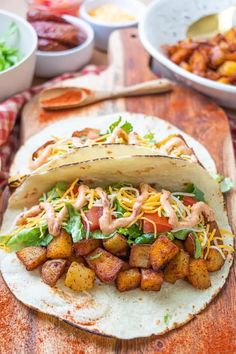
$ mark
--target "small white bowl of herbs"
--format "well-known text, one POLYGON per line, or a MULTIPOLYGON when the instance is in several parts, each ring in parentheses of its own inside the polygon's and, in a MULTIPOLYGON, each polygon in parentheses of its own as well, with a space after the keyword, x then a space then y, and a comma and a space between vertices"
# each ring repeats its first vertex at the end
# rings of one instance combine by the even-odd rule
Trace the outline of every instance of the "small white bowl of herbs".
POLYGON ((0 102, 9 97, 30 87, 31 85, 34 73, 36 58, 37 36, 31 25, 25 20, 18 16, 6 11, 0 10, 0 102))

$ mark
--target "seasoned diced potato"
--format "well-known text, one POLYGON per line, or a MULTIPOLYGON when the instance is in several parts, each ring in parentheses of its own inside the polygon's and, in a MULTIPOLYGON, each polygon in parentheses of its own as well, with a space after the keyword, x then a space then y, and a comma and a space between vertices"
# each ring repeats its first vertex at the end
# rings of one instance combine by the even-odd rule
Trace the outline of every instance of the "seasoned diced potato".
POLYGON ((53 238, 53 239, 49 244, 47 247, 47 258, 55 259, 60 258, 67 258, 71 256, 73 250, 72 245, 72 241, 71 237, 68 233, 63 230, 62 230, 59 236, 53 238))
POLYGON ((188 274, 189 270, 189 261, 190 257, 188 253, 181 249, 171 261, 169 262, 164 271, 164 280, 171 283, 175 283, 177 281, 176 280, 185 278, 188 274))
POLYGON ((116 280, 116 286, 119 291, 122 292, 134 289, 139 287, 141 279, 141 275, 139 270, 135 268, 131 268, 133 269, 126 270, 119 273, 116 280))
POLYGON ((161 269, 179 252, 179 248, 171 241, 167 237, 163 235, 158 238, 151 246, 150 251, 150 259, 152 268, 157 271, 161 269))
POLYGON ((83 265, 82 263, 72 262, 72 263, 69 268, 67 274, 66 273, 65 285, 75 291, 86 291, 92 289, 94 285, 95 277, 95 272, 89 268, 83 265))
POLYGON ((46 248, 42 247, 32 246, 28 247, 26 247, 16 252, 17 256, 24 265, 27 270, 30 271, 36 268, 42 264, 47 260, 47 255, 46 248))
POLYGON ((126 237, 118 233, 117 233, 111 238, 107 239, 103 241, 103 245, 105 249, 113 254, 118 256, 121 257, 125 257, 127 256, 129 251, 129 246, 126 237))
POLYGON ((122 267, 124 262, 120 259, 107 251, 101 248, 98 248, 92 252, 88 255, 85 258, 90 268, 94 270, 96 274, 102 282, 109 283, 115 280, 122 267))
POLYGON ((189 264, 189 273, 187 277, 188 280, 195 288, 200 289, 206 289, 210 287, 211 286, 211 282, 207 268, 206 261, 203 259, 192 259, 191 257, 189 264))
POLYGON ((154 270, 150 269, 141 269, 141 289, 145 291, 159 291, 161 288, 163 281, 163 276, 162 272, 155 272, 154 270))
POLYGON ((224 262, 224 260, 221 254, 215 249, 211 248, 209 251, 206 261, 207 269, 209 272, 213 272, 218 270, 223 266, 224 262))
POLYGON ((56 285, 57 281, 65 271, 66 269, 66 263, 67 261, 63 259, 56 259, 54 260, 49 260, 44 263, 42 267, 41 273, 42 279, 45 283, 52 287, 56 285))
POLYGON ((228 77, 233 75, 236 74, 236 62, 232 61, 226 61, 219 67, 218 72, 219 72, 221 76, 224 76, 228 77))
POLYGON ((150 258, 150 251, 151 245, 144 244, 142 245, 138 245, 134 244, 131 248, 129 263, 131 267, 149 268, 151 267, 150 258))
POLYGON ((84 256, 88 254, 97 248, 101 246, 102 243, 101 240, 97 239, 84 239, 86 240, 82 240, 74 244, 74 246, 75 254, 78 256, 84 256))

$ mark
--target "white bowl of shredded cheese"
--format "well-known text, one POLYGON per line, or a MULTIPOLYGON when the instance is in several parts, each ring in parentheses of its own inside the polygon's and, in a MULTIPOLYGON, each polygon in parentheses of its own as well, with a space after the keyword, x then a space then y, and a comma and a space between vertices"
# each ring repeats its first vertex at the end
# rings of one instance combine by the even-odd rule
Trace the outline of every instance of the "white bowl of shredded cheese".
POLYGON ((138 23, 146 8, 144 4, 137 0, 109 0, 87 0, 82 4, 80 11, 80 16, 92 26, 95 32, 95 47, 106 52, 107 49, 109 36, 114 30, 137 26, 138 23))

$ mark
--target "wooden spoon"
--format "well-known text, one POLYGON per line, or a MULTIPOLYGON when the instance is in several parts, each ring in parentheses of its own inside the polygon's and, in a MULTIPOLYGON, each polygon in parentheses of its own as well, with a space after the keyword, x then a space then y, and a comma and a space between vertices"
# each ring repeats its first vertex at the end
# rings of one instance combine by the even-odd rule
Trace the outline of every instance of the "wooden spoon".
POLYGON ((81 87, 54 87, 46 89, 41 92, 39 100, 41 107, 47 110, 56 110, 80 107, 94 103, 102 100, 123 97, 144 95, 161 93, 166 92, 171 90, 171 82, 166 79, 159 79, 145 82, 130 86, 118 88, 111 91, 101 91, 103 90, 95 91, 81 87))

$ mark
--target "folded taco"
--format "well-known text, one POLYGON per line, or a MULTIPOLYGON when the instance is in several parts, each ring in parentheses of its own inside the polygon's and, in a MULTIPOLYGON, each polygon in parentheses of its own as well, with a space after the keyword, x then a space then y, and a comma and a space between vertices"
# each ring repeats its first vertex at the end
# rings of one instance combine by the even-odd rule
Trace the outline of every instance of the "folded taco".
POLYGON ((3 259, 1 267, 2 274, 7 284, 16 297, 25 304, 46 313, 54 315, 76 326, 94 332, 127 339, 163 333, 188 321, 203 309, 221 289, 227 277, 232 261, 232 235, 224 209, 222 196, 216 183, 204 168, 188 161, 164 156, 134 156, 129 158, 104 158, 64 166, 30 176, 12 195, 3 222, 1 245, 6 251, 14 251, 3 259))
POLYGON ((41 171, 65 164, 75 162, 81 162, 90 159, 104 157, 128 156, 135 154, 159 154, 187 159, 192 162, 198 162, 200 157, 201 163, 208 168, 210 159, 210 168, 214 164, 209 155, 203 147, 193 139, 174 127, 157 118, 123 113, 122 118, 117 115, 83 119, 81 118, 65 120, 58 122, 47 127, 40 132, 29 139, 20 149, 17 153, 10 172, 11 177, 10 181, 12 185, 21 183, 24 176, 33 172, 41 171), (110 145, 124 146, 119 152, 116 148, 112 149, 108 149, 110 145), (197 157, 189 143, 199 152, 197 157), (100 129, 97 129, 98 123, 98 119, 100 119, 99 124, 100 129))

